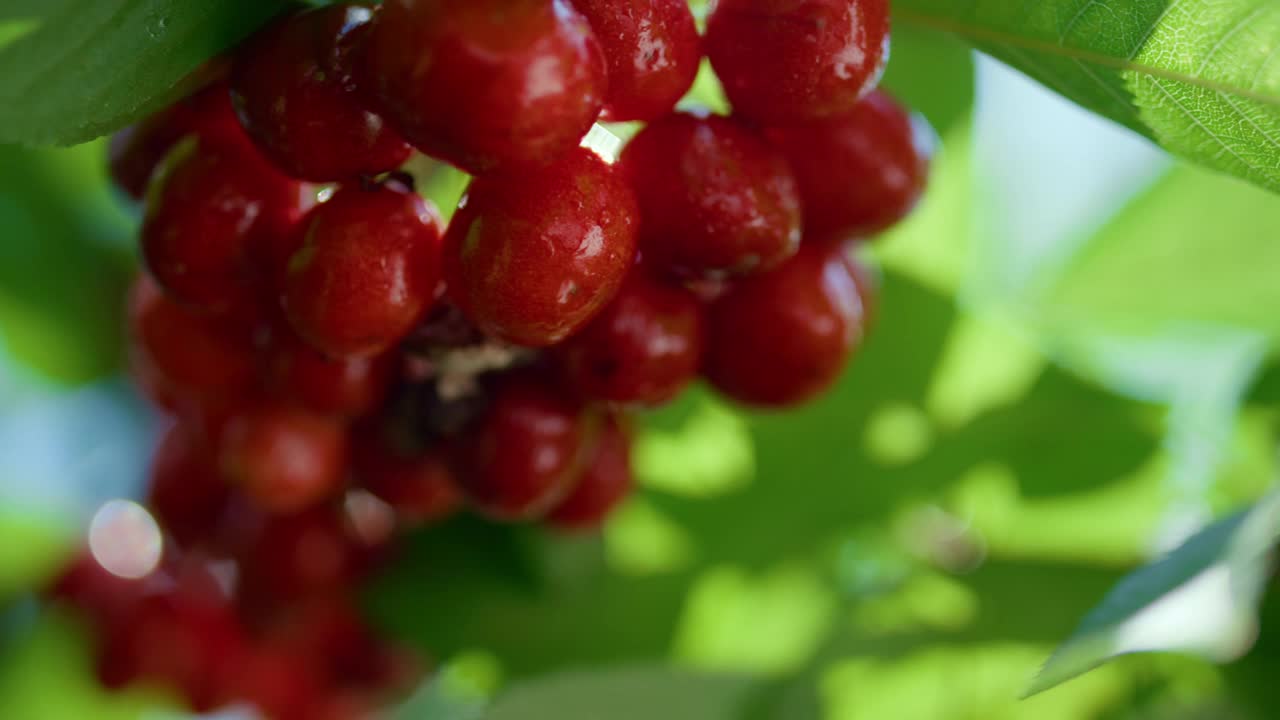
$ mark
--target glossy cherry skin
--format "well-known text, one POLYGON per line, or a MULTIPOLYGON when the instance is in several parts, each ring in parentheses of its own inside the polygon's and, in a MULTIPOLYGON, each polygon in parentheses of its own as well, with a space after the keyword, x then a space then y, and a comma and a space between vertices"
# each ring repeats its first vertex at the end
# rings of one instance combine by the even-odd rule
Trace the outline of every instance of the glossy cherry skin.
POLYGON ((596 421, 583 406, 559 391, 538 374, 522 373, 505 379, 495 392, 490 409, 477 426, 460 438, 457 453, 457 477, 472 506, 482 513, 496 519, 512 521, 536 519, 557 505, 571 490, 582 470, 594 436, 596 421))
POLYGON ((701 57, 700 38, 687 0, 570 0, 574 7, 586 17, 602 47, 608 68, 608 89, 603 116, 610 121, 649 121, 669 113, 690 88, 697 74, 701 57))
POLYGON ((270 167, 248 144, 222 142, 191 136, 177 145, 156 172, 148 194, 140 242, 147 269, 169 295, 190 308, 208 312, 224 312, 253 305, 257 300, 253 247, 292 233, 314 198, 310 186, 287 177, 270 167))
POLYGON ((438 521, 452 515, 462 508, 463 498, 445 453, 437 449, 401 451, 376 433, 363 433, 357 442, 353 468, 356 479, 367 490, 393 508, 401 521, 409 526, 418 526, 438 521))
POLYGON ((714 116, 701 118, 686 114, 673 114, 652 123, 628 143, 620 163, 639 199, 642 217, 640 246, 645 259, 656 271, 664 271, 693 280, 744 275, 769 269, 794 254, 801 236, 801 211, 798 187, 784 157, 754 132, 733 120, 714 116))
POLYGON ((557 348, 557 354, 570 384, 586 398, 614 403, 658 406, 670 401, 697 377, 703 350, 704 312, 698 297, 685 288, 653 279, 643 266, 634 269, 610 305, 583 330, 557 348))
POLYGON ((164 295, 150 277, 140 273, 130 293, 128 311, 130 342, 130 367, 135 378, 156 405, 179 412, 201 402, 232 402, 252 392, 256 383, 256 357, 251 335, 239 327, 228 327, 180 307, 164 295))
POLYGON ((817 244, 805 244, 795 258, 769 273, 743 280, 710 306, 705 375, 715 387, 730 398, 749 406, 774 407, 797 405, 815 397, 837 379, 850 355, 861 342, 863 330, 863 306, 856 282, 841 248, 817 244))
POLYGON ((445 244, 445 267, 450 296, 480 330, 515 344, 536 347, 556 344, 586 324, 613 298, 635 258, 638 218, 634 196, 616 170, 587 149, 575 148, 551 164, 535 169, 491 174, 474 179, 450 225, 445 244))
POLYGON ((567 530, 589 530, 598 528, 618 505, 630 494, 633 484, 630 457, 631 444, 629 431, 619 418, 611 418, 603 425, 590 458, 573 491, 547 515, 546 522, 556 528, 567 530))
POLYGON ((373 189, 345 186, 304 219, 301 247, 291 256, 281 296, 286 315, 297 334, 318 350, 334 358, 369 357, 383 353, 407 335, 433 304, 440 279, 440 242, 443 229, 439 214, 427 201, 399 183, 389 182, 373 189))
POLYGON ((229 420, 220 444, 218 459, 222 470, 230 481, 240 487, 257 507, 271 513, 293 513, 314 505, 337 494, 344 482, 347 456, 346 427, 339 420, 276 404, 247 410, 229 420))
POLYGON ((407 160, 413 150, 379 115, 368 110, 354 83, 350 63, 353 47, 374 13, 365 5, 346 3, 295 13, 271 25, 238 51, 230 75, 230 85, 238 115, 251 138, 274 164, 289 175, 314 182, 338 181, 395 170, 407 160))
POLYGON ((606 68, 600 46, 585 19, 561 0, 387 0, 373 21, 364 45, 364 76, 384 115, 421 151, 475 174, 507 166, 545 163, 577 145, 600 113, 607 85, 606 68))
POLYGON ((218 470, 217 457, 202 439, 195 436, 194 429, 182 423, 173 423, 166 429, 152 458, 147 505, 162 528, 184 549, 199 545, 214 538, 230 498, 230 489, 218 470))
POLYGON ((297 404, 313 412, 355 418, 369 414, 381 406, 395 378, 399 357, 394 352, 370 357, 333 359, 321 353, 297 337, 287 328, 279 328, 273 335, 267 354, 267 369, 268 385, 277 397, 297 404))
POLYGON ((150 179, 167 154, 180 140, 190 135, 229 141, 245 141, 230 100, 228 88, 225 82, 218 82, 112 135, 108 147, 108 165, 111 178, 118 187, 133 199, 140 200, 145 196, 150 179))
POLYGON ((829 117, 846 112, 877 86, 888 58, 889 30, 889 0, 719 0, 708 21, 704 48, 736 113, 758 121, 772 123, 829 117))
POLYGON ((935 139, 922 118, 914 118, 887 93, 877 90, 860 102, 852 111, 822 120, 767 128, 766 137, 788 157, 799 184, 803 204, 806 239, 842 240, 872 236, 899 222, 912 210, 925 188, 935 139))

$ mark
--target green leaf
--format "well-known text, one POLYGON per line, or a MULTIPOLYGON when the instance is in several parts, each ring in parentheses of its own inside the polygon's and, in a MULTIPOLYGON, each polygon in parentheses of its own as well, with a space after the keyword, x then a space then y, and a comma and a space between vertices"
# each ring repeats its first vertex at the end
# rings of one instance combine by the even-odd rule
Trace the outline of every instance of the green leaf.
POLYGON ((938 133, 944 135, 968 119, 975 95, 975 72, 974 53, 969 47, 946 34, 919 25, 901 24, 894 29, 891 58, 882 85, 914 110, 924 115, 938 133))
POLYGON ((129 220, 118 215, 119 210, 103 190, 101 166, 104 148, 95 143, 65 150, 31 149, 0 145, 0 341, 15 359, 56 380, 76 384, 104 376, 117 368, 122 355, 123 303, 130 262, 121 245, 127 244, 129 220))
POLYGON ((1059 647, 1030 687, 1028 695, 1044 691, 1092 669, 1117 656, 1141 652, 1174 650, 1194 652, 1220 662, 1239 658, 1252 644, 1257 623, 1257 608, 1270 575, 1271 554, 1280 538, 1280 493, 1274 493, 1250 509, 1210 525, 1168 555, 1122 580, 1082 622, 1071 638, 1059 647))
POLYGON ((1280 301, 1280 288, 1271 269, 1280 264, 1280 243, 1276 243, 1275 228, 1280 227, 1280 204, 1273 195, 1231 179, 1189 167, 1175 168, 1111 220, 1065 268, 1044 297, 1040 307, 1053 331, 1147 336, 1205 326, 1240 328, 1280 336, 1280 316, 1273 310, 1280 301))
POLYGON ((738 717, 754 683, 747 679, 733 676, 700 674, 664 668, 629 668, 600 671, 566 672, 517 686, 499 698, 484 716, 484 720, 651 720, 732 720, 738 717))
POLYGON ((1280 4, 1270 0, 896 0, 897 15, 902 21, 952 32, 1017 68, 1078 103, 1150 137, 1174 153, 1280 192, 1280 61, 1280 4))
POLYGON ((480 720, 483 714, 483 704, 475 699, 454 691, 438 678, 429 682, 390 715, 390 720, 480 720))
POLYGON ((189 88, 179 86, 212 57, 233 46, 285 6, 286 0, 9 0, 0 11, 0 142, 69 145, 84 142, 111 132, 160 107, 189 88))

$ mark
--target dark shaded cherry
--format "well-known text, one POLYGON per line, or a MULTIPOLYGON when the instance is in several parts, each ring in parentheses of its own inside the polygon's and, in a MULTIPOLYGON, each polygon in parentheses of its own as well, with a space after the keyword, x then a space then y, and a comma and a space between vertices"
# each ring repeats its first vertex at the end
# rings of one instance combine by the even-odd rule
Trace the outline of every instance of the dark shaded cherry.
POLYGON ((817 244, 805 244, 795 258, 769 273, 749 278, 734 286, 709 308, 705 375, 716 388, 734 400, 752 406, 777 407, 800 404, 816 396, 836 380, 851 353, 861 342, 863 331, 863 307, 856 281, 841 248, 817 244))
POLYGON ((708 21, 705 42, 706 52, 736 113, 763 122, 780 122, 830 117, 847 111, 878 84, 888 57, 889 31, 889 0, 719 0, 708 21))
POLYGON ((629 495, 634 483, 630 463, 630 433, 619 418, 611 417, 606 421, 580 479, 571 494, 547 515, 546 520, 552 526, 568 530, 586 530, 598 528, 615 508, 629 495))
POLYGON ((244 606, 254 612, 267 608, 287 607, 296 602, 349 590, 369 569, 372 558, 368 550, 350 532, 340 511, 328 505, 321 505, 297 514, 269 517, 262 526, 251 531, 239 554, 242 573, 241 598, 244 606))
POLYGON ((274 513, 292 513, 314 505, 337 494, 344 482, 347 456, 347 437, 345 425, 337 419, 282 405, 270 405, 247 410, 229 421, 222 437, 218 458, 222 470, 230 481, 238 486, 259 508, 274 513))
POLYGON ((837 241, 871 236, 896 224, 910 212, 925 189, 935 138, 922 118, 914 118, 886 92, 875 91, 859 103, 852 111, 819 121, 768 128, 765 136, 787 156, 795 173, 803 200, 805 239, 837 241))
POLYGON ((459 438, 457 457, 458 480, 473 506, 490 517, 505 520, 525 520, 540 517, 562 500, 573 488, 593 439, 595 421, 588 411, 533 372, 506 377, 496 390, 490 410, 469 433, 459 438))
POLYGON ((603 104, 607 81, 604 59, 596 39, 585 19, 561 0, 387 0, 373 21, 365 41, 364 76, 384 115, 420 150, 472 173, 489 172, 500 166, 545 163, 577 145, 596 119, 603 104))
POLYGON ((230 86, 238 114, 246 130, 266 156, 288 175, 316 182, 330 182, 395 170, 411 155, 411 147, 375 113, 368 110, 353 81, 350 56, 359 35, 365 31, 374 10, 361 4, 344 3, 292 14, 270 26, 238 51, 230 75, 230 86))
POLYGON ((177 145, 158 169, 150 187, 140 241, 146 267, 168 294, 188 307, 209 312, 221 312, 256 303, 256 270, 253 264, 254 246, 290 234, 315 199, 311 187, 277 172, 247 144, 228 143, 192 136, 177 145))
POLYGON ((313 412, 351 417, 365 416, 380 407, 395 378, 399 358, 395 353, 345 359, 331 359, 296 337, 289 328, 280 328, 273 334, 268 353, 268 384, 278 397, 294 402, 313 412))
POLYGON ((604 114, 609 121, 649 121, 669 113, 690 88, 697 74, 701 57, 700 38, 687 0, 570 0, 574 7, 586 17, 601 45, 608 68, 608 86, 604 114))
POLYGON ((365 357, 381 354, 409 334, 434 301, 440 278, 440 243, 443 223, 434 207, 400 182, 390 181, 375 188, 343 187, 304 220, 300 247, 290 260, 282 294, 285 312, 296 332, 314 347, 332 357, 365 357))
POLYGON ((226 678, 239 663, 246 642, 232 609, 220 597, 204 592, 188 592, 180 587, 142 598, 121 621, 107 629, 98 660, 99 677, 107 687, 118 688, 137 682, 153 683, 178 690, 196 711, 203 712, 212 709, 221 698, 221 691, 226 678))
POLYGON ((251 335, 239 328, 228 327, 207 318, 191 313, 164 296, 151 278, 140 273, 130 293, 128 312, 131 342, 130 363, 133 374, 153 401, 169 410, 179 410, 190 401, 232 401, 251 392, 256 382, 256 359, 251 335))
POLYGON ((370 432, 361 435, 356 444, 353 470, 357 481, 371 493, 391 506, 401 520, 411 526, 426 524, 446 518, 462 508, 463 498, 445 455, 437 449, 401 451, 379 433, 370 432))
POLYGON ((617 171, 587 149, 575 148, 551 164, 537 169, 496 173, 474 179, 450 225, 445 244, 445 270, 450 295, 479 329, 511 343, 535 347, 555 344, 583 326, 610 301, 634 261, 638 221, 634 196, 617 171))
POLYGON ((105 568, 87 547, 70 560, 46 591, 47 597, 67 604, 85 615, 99 631, 119 624, 132 613, 133 608, 150 592, 168 581, 168 574, 161 567, 140 578, 129 578, 116 575, 105 568))
POLYGON ((217 459, 208 444, 193 436, 193 428, 174 422, 165 431, 152 459, 147 505, 163 529, 183 548, 194 546, 214 538, 229 501, 229 488, 218 470, 217 459))
POLYGON ((140 200, 145 196, 149 181, 158 166, 173 147, 186 136, 191 135, 228 141, 245 140, 231 103, 228 88, 225 82, 218 82, 112 135, 108 147, 108 167, 113 182, 133 199, 140 200))
POLYGON ((582 331, 557 348, 557 353, 571 385, 587 398, 609 402, 655 406, 670 401, 697 376, 703 351, 704 311, 698 297, 685 288, 653 279, 641 265, 633 270, 611 304, 582 331))
POLYGON ((639 199, 642 220, 640 245, 646 261, 656 270, 667 271, 690 279, 747 274, 767 270, 793 255, 801 237, 801 211, 798 187, 784 157, 754 132, 732 120, 715 116, 701 118, 686 114, 673 114, 654 122, 634 137, 624 151, 620 163, 639 199))

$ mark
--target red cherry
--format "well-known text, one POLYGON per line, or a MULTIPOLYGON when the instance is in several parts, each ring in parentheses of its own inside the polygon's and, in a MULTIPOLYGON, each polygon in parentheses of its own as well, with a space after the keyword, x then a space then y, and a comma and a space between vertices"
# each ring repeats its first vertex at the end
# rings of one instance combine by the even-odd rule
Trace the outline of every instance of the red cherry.
POLYGON ((650 277, 643 267, 637 267, 630 274, 614 300, 592 323, 557 349, 570 383, 587 398, 615 403, 657 406, 670 401, 697 376, 702 356, 704 313, 698 297, 682 287, 665 284, 650 277))
POLYGON ((229 489, 217 469, 216 457, 206 444, 193 436, 193 429, 175 422, 167 428, 152 459, 147 504, 157 521, 180 546, 186 548, 214 538, 229 500, 229 489))
POLYGON ((147 275, 138 275, 130 294, 128 313, 131 339, 131 365, 134 375, 153 400, 163 407, 176 410, 188 402, 233 400, 250 393, 256 381, 256 360, 251 336, 239 329, 226 327, 211 320, 191 313, 165 297, 147 275))
POLYGON ((771 272, 741 281, 709 308, 707 355, 704 372, 713 385, 731 398, 748 405, 770 407, 797 405, 812 398, 835 382, 851 353, 860 344, 863 330, 863 308, 857 283, 840 248, 806 243, 795 258, 771 272))
POLYGON ((615 170, 588 149, 576 148, 552 164, 537 169, 496 173, 474 179, 451 224, 445 242, 445 263, 450 295, 481 330, 515 344, 539 347, 555 344, 583 326, 611 300, 634 261, 636 243, 637 217, 634 196, 615 170))
POLYGON ((146 596, 134 606, 128 616, 108 629, 99 656, 99 677, 107 687, 117 688, 141 681, 172 687, 182 693, 194 709, 201 712, 213 709, 220 697, 222 684, 238 663, 244 642, 239 624, 231 610, 220 598, 178 590, 146 596))
POLYGON ((354 464, 355 478, 370 492, 393 508, 401 520, 412 526, 434 522, 452 515, 461 508, 463 499, 455 478, 443 454, 435 449, 413 452, 400 452, 377 433, 370 433, 357 442, 354 464))
POLYGON ((714 116, 702 118, 675 113, 652 123, 632 140, 624 151, 620 162, 639 198, 642 218, 640 245, 645 258, 655 268, 693 279, 760 272, 774 266, 792 255, 800 240, 801 212, 798 188, 784 157, 750 130, 732 120, 714 116))
POLYGON ((292 513, 316 504, 337 494, 343 485, 347 452, 346 428, 340 421, 286 406, 266 406, 244 412, 230 420, 223 435, 219 455, 220 466, 230 481, 238 485, 263 510, 274 513, 292 513))
POLYGON ((798 181, 803 202, 806 238, 840 241, 855 237, 867 237, 883 231, 904 218, 915 205, 926 185, 934 139, 923 118, 915 119, 888 94, 877 90, 860 102, 852 111, 820 121, 767 128, 766 137, 788 157, 798 181))
POLYGON ((47 590, 47 594, 50 598, 66 603, 89 618, 97 630, 101 631, 119 624, 132 613, 132 609, 151 591, 168 580, 166 573, 160 568, 141 578, 128 578, 117 575, 106 569, 86 547, 69 562, 47 590))
POLYGON ((491 171, 499 166, 545 163, 577 145, 598 116, 604 100, 606 73, 602 51, 585 19, 561 0, 387 0, 373 21, 365 42, 365 77, 386 117, 419 149, 474 174, 491 171))
POLYGON ((293 14, 268 27, 237 53, 229 82, 240 119, 263 153, 288 175, 316 182, 339 181, 396 169, 408 159, 412 148, 376 114, 367 109, 353 84, 349 62, 354 42, 366 29, 374 10, 359 4, 344 3, 293 14))
POLYGON ((587 530, 599 527, 618 504, 624 500, 630 492, 633 484, 630 462, 630 437, 627 429, 620 425, 617 418, 610 418, 602 430, 590 460, 572 493, 547 516, 547 522, 558 528, 568 530, 587 530))
POLYGON ((253 611, 291 605, 304 600, 347 591, 361 578, 372 560, 369 553, 348 530, 341 512, 326 504, 296 514, 269 517, 261 527, 251 531, 239 555, 242 573, 241 599, 253 611))
POLYGON ((117 186, 135 200, 140 200, 145 196, 148 184, 155 170, 173 147, 186 136, 191 135, 228 141, 243 140, 243 133, 236 118, 225 82, 218 82, 203 90, 114 134, 110 139, 108 147, 108 162, 111 178, 117 186))
POLYGON ((383 353, 408 334, 431 306, 439 283, 442 222, 434 207, 398 182, 387 182, 372 190, 344 186, 327 202, 317 207, 304 222, 300 249, 292 256, 282 294, 285 311, 295 331, 310 344, 331 357, 366 357, 383 353))
POLYGON ((176 146, 156 173, 148 196, 140 243, 147 268, 170 296, 191 308, 218 313, 252 304, 257 300, 253 285, 255 271, 251 262, 253 246, 290 233, 309 206, 312 195, 309 186, 279 174, 247 146, 191 137, 176 146))
POLYGON ((586 17, 601 45, 608 65, 608 89, 604 113, 610 121, 649 121, 670 112, 691 87, 699 68, 701 49, 695 21, 687 0, 570 0, 574 7, 586 17))
POLYGON ((482 513, 501 520, 526 520, 542 516, 568 494, 581 471, 585 453, 589 448, 594 423, 582 406, 552 388, 537 374, 509 376, 496 391, 489 411, 469 434, 460 438, 458 478, 471 503, 482 513))
POLYGON ((270 646, 258 646, 244 652, 221 689, 222 705, 248 704, 253 706, 269 720, 315 720, 325 691, 322 681, 312 673, 304 658, 270 646))
POLYGON ((380 407, 395 378, 399 357, 394 353, 365 358, 331 359, 299 339, 288 328, 280 328, 273 336, 268 355, 269 384, 278 397, 292 401, 316 413, 355 417, 365 416, 380 407))
POLYGON ((888 57, 889 31, 889 0, 719 0, 706 25, 706 52, 736 113, 763 122, 782 122, 829 117, 848 111, 878 84, 888 57))

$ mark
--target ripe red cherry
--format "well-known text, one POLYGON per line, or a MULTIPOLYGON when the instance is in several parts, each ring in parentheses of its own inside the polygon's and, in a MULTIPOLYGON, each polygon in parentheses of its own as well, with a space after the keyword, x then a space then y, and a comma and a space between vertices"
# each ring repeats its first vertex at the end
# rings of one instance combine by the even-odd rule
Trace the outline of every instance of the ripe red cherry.
POLYGON ((577 145, 596 119, 603 104, 607 80, 604 60, 598 43, 585 19, 561 0, 387 0, 373 21, 365 42, 365 78, 386 117, 419 149, 474 174, 491 171, 500 166, 544 163, 577 145))
POLYGON ((805 244, 795 258, 769 273, 749 278, 734 286, 709 308, 707 350, 704 372, 714 386, 729 397, 747 405, 769 407, 796 405, 812 398, 835 381, 852 351, 860 344, 863 330, 863 308, 855 278, 840 248, 818 244, 805 244))
POLYGON ((461 438, 458 453, 458 478, 471 503, 482 513, 501 520, 525 520, 539 517, 556 505, 570 492, 579 475, 594 432, 594 422, 582 406, 559 392, 537 374, 522 374, 506 378, 495 392, 490 410, 469 433, 461 438))
POLYGON ((763 122, 780 122, 827 117, 847 112, 878 84, 888 57, 889 29, 889 0, 719 0, 708 21, 705 40, 707 54, 736 113, 763 122))
POLYGON ((546 520, 551 525, 564 530, 587 530, 599 527, 620 502, 624 500, 631 491, 633 480, 630 464, 630 439, 628 431, 618 418, 610 418, 604 426, 586 468, 572 493, 551 511, 546 520))
POLYGON ((350 56, 358 36, 365 31, 374 10, 362 5, 347 3, 294 13, 264 30, 237 53, 229 79, 239 118, 264 154, 288 175, 316 182, 338 181, 395 170, 408 159, 412 149, 381 117, 367 109, 352 80, 350 56))
POLYGON ((368 567, 370 556, 348 530, 341 513, 327 504, 297 514, 271 517, 250 536, 239 554, 242 572, 241 594, 244 603, 253 609, 289 606, 300 601, 346 591, 360 578, 368 567))
POLYGON ((656 281, 640 266, 631 272, 613 301, 593 322, 558 349, 560 359, 570 382, 586 398, 617 403, 656 406, 670 401, 696 377, 699 369, 703 343, 703 307, 697 296, 685 288, 656 281))
POLYGON ((229 670, 227 679, 222 683, 220 702, 225 705, 250 704, 270 720, 314 720, 318 715, 324 692, 323 683, 311 670, 303 658, 271 646, 258 645, 243 652, 235 666, 229 670))
POLYGON ((732 120, 714 116, 703 118, 675 113, 653 123, 635 137, 623 152, 621 164, 639 198, 642 220, 640 245, 645 258, 654 268, 692 279, 745 274, 766 270, 793 255, 801 237, 801 210, 797 184, 783 156, 750 130, 732 120))
POLYGON ((426 524, 446 518, 461 509, 463 499, 455 478, 443 453, 435 449, 408 452, 400 451, 376 433, 368 433, 357 442, 354 463, 354 476, 367 490, 392 507, 400 519, 411 526, 426 524))
POLYGON ((587 323, 614 295, 634 261, 638 221, 634 196, 616 170, 590 151, 578 147, 551 164, 537 169, 494 173, 474 179, 452 221, 445 241, 446 271, 451 296, 480 330, 515 344, 537 347, 556 344, 587 323))
POLYGON ((158 522, 180 547, 186 548, 214 539, 230 498, 228 485, 217 470, 217 458, 206 444, 193 435, 193 429, 175 422, 166 429, 152 459, 147 504, 158 522))
POLYGON ((188 135, 231 141, 243 140, 243 133, 236 118, 225 82, 218 82, 203 90, 114 134, 108 144, 108 164, 111 178, 117 186, 135 200, 141 200, 144 196, 153 173, 175 144, 188 135))
POLYGON ((371 190, 353 186, 341 188, 329 201, 317 207, 304 221, 300 247, 290 260, 282 294, 285 312, 296 332, 314 347, 332 357, 366 357, 381 354, 408 334, 434 301, 440 278, 440 241, 443 224, 435 208, 402 184, 392 181, 371 190))
POLYGON ((178 589, 147 596, 139 601, 125 618, 107 629, 98 660, 99 677, 107 687, 117 688, 141 681, 162 685, 179 691, 197 712, 211 710, 220 698, 222 683, 238 663, 245 641, 235 617, 230 608, 217 599, 178 589))
POLYGON ((202 311, 221 312, 253 304, 257 298, 254 290, 255 270, 251 262, 253 246, 291 233, 311 202, 311 188, 274 170, 247 145, 225 143, 192 136, 177 145, 158 170, 150 187, 141 234, 142 253, 148 270, 169 295, 185 305, 202 311))
POLYGON ((877 90, 860 102, 852 111, 825 120, 767 128, 767 138, 787 156, 798 181, 803 202, 805 238, 836 241, 870 236, 887 229, 905 217, 916 204, 926 184, 933 147, 933 136, 922 119, 915 119, 887 93, 877 90))
POLYGON ((171 410, 179 410, 191 401, 232 401, 251 392, 256 381, 256 359, 250 336, 239 329, 225 327, 207 318, 192 314, 164 296, 154 282, 144 274, 139 274, 131 291, 128 312, 131 340, 130 364, 134 375, 156 404, 171 410))
POLYGON ((392 353, 366 358, 331 359, 299 339, 288 328, 281 328, 273 335, 268 354, 268 370, 269 384, 278 397, 288 400, 316 413, 355 417, 359 417, 374 411, 381 405, 395 378, 398 356, 392 353))
POLYGON ((686 0, 569 0, 586 17, 603 49, 608 68, 608 90, 604 112, 609 121, 649 121, 669 113, 690 88, 696 76, 701 58, 700 41, 692 12, 686 0))
POLYGON ((343 484, 347 451, 346 428, 340 421, 286 406, 266 406, 246 411, 230 420, 224 431, 219 452, 220 465, 229 480, 242 488, 258 507, 271 513, 292 513, 316 504, 336 494, 343 484))

